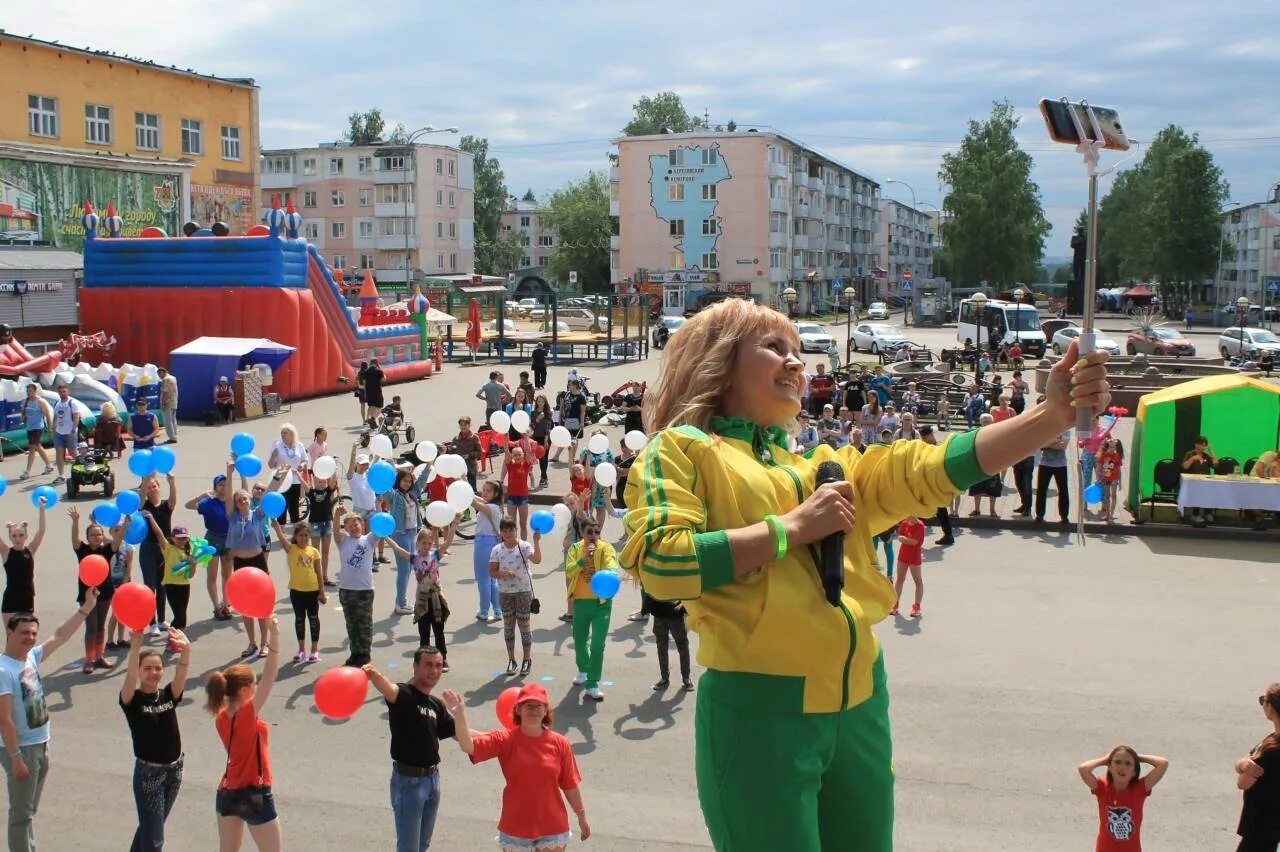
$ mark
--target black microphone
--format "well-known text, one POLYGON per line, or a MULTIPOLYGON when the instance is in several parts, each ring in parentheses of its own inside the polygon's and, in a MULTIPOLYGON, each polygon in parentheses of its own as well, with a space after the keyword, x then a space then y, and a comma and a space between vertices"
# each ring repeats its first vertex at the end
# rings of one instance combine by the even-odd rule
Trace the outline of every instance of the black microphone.
MULTIPOLYGON (((823 586, 826 598, 832 606, 839 606, 841 594, 844 585, 843 564, 844 532, 833 532, 821 540, 821 563, 816 566, 823 586)), ((841 465, 833 460, 819 463, 816 474, 815 488, 825 484, 845 481, 845 474, 841 465)))

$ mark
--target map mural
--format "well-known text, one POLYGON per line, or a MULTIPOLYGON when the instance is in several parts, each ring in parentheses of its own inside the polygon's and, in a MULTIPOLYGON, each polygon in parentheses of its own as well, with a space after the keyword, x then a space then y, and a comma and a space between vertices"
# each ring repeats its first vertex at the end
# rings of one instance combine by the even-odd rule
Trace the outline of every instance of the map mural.
POLYGON ((677 223, 672 230, 672 250, 683 252, 686 270, 699 270, 703 255, 715 252, 719 235, 716 185, 731 178, 727 165, 721 156, 718 143, 706 148, 700 146, 672 148, 667 154, 650 155, 651 183, 651 202, 657 217, 669 224, 677 223), (704 221, 717 219, 716 227, 704 228, 704 221))

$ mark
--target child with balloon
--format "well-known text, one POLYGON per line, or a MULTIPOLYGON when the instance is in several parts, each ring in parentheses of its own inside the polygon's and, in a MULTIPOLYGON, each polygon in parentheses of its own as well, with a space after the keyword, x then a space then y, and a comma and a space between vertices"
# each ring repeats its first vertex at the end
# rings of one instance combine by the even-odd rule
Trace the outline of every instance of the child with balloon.
POLYGON ((35 536, 28 541, 28 526, 25 522, 7 524, 9 542, 0 541, 0 558, 3 558, 6 586, 0 606, 5 623, 17 612, 35 612, 35 590, 34 585, 35 555, 41 545, 46 529, 46 510, 57 502, 56 493, 47 485, 32 493, 39 512, 38 526, 35 536))
POLYGON ((514 675, 517 670, 514 650, 515 632, 518 623, 520 632, 523 657, 519 670, 521 675, 528 675, 532 666, 532 634, 530 624, 534 594, 530 564, 540 564, 542 556, 540 546, 541 534, 535 531, 531 543, 517 537, 516 522, 505 517, 498 526, 500 541, 489 554, 489 574, 497 581, 502 612, 504 638, 508 654, 507 675, 514 675))
POLYGON ((80 512, 72 505, 67 513, 71 520, 71 544, 79 566, 77 605, 84 606, 88 587, 97 586, 100 592, 97 602, 86 617, 84 637, 85 652, 82 673, 91 674, 96 668, 109 669, 115 665, 105 658, 107 620, 115 587, 110 574, 110 564, 122 542, 125 525, 114 526, 112 538, 108 539, 106 529, 95 520, 89 524, 85 531, 87 542, 80 537, 80 512))
POLYGON ((1103 511, 1105 522, 1109 525, 1114 523, 1114 515, 1123 464, 1123 446, 1118 438, 1110 437, 1102 442, 1097 459, 1097 469, 1103 493, 1103 511))
POLYGON ((164 569, 164 550, 165 538, 170 532, 172 516, 178 505, 178 497, 176 479, 171 470, 166 474, 168 489, 168 498, 162 498, 160 483, 152 464, 153 459, 135 450, 130 459, 131 470, 144 472, 137 474, 144 478, 139 489, 141 499, 141 508, 150 511, 164 536, 156 536, 151 531, 144 518, 142 525, 148 534, 141 540, 138 555, 143 581, 156 595, 156 612, 150 631, 152 635, 161 635, 166 631, 165 616, 166 603, 161 582, 164 569), (135 460, 142 458, 146 467, 139 467, 135 460))
POLYGON ((190 582, 202 554, 206 563, 211 555, 206 549, 207 543, 203 541, 194 542, 185 526, 177 525, 173 526, 168 536, 164 536, 150 511, 142 513, 151 526, 153 535, 165 538, 164 557, 164 574, 162 582, 163 595, 167 599, 171 612, 170 626, 181 631, 187 627, 187 612, 190 596, 190 582))
POLYGON ((335 535, 340 557, 338 588, 351 652, 344 665, 360 667, 371 660, 374 591, 373 560, 377 540, 385 540, 400 557, 407 559, 411 556, 391 537, 395 524, 388 514, 380 513, 370 518, 371 531, 366 531, 364 519, 357 514, 347 513, 345 507, 339 505, 335 514, 335 535))
POLYGON ((502 477, 506 485, 506 503, 508 516, 517 521, 521 538, 528 537, 529 502, 529 495, 534 482, 533 459, 527 455, 524 446, 509 442, 506 448, 502 477))
MULTIPOLYGON (((134 546, 126 539, 120 543, 109 564, 109 579, 113 592, 125 584, 131 582, 133 561, 135 550, 134 546)), ((113 610, 110 614, 106 626, 105 649, 122 649, 129 647, 129 641, 126 637, 125 627, 116 617, 113 610)))
POLYGON ((289 595, 293 611, 298 649, 293 659, 296 663, 320 661, 318 646, 320 629, 319 606, 327 602, 324 590, 320 551, 312 544, 311 527, 306 523, 297 523, 291 536, 287 536, 278 519, 273 518, 271 524, 287 556, 289 571, 289 595), (312 649, 308 656, 304 646, 304 632, 309 622, 312 649))
POLYGON ((310 481, 305 496, 307 503, 311 538, 320 551, 320 567, 324 586, 334 586, 329 574, 329 562, 333 532, 333 510, 339 496, 336 461, 332 456, 322 455, 312 461, 310 481))
POLYGON ((599 539, 600 529, 595 520, 586 520, 581 525, 582 540, 571 546, 566 555, 565 567, 567 588, 573 599, 573 632, 578 673, 574 685, 585 685, 587 696, 601 702, 604 696, 599 686, 603 665, 603 657, 611 616, 612 600, 619 587, 618 561, 616 552, 612 545, 599 539))
POLYGON ((598 527, 603 528, 610 504, 610 493, 616 481, 615 455, 610 448, 608 438, 602 429, 596 429, 578 455, 578 462, 584 465, 587 475, 594 482, 590 500, 589 507, 595 516, 598 527))
POLYGON ((476 521, 473 554, 473 570, 479 594, 479 607, 475 619, 481 622, 488 622, 491 607, 494 620, 501 620, 503 616, 497 581, 490 573, 489 567, 490 555, 499 542, 499 525, 502 519, 502 487, 495 482, 485 481, 480 487, 478 495, 473 499, 472 506, 476 513, 476 521))
POLYGON ((421 647, 431 647, 434 634, 434 645, 439 651, 443 659, 443 671, 449 671, 444 627, 450 611, 440 583, 440 555, 436 547, 436 534, 434 528, 426 527, 418 532, 415 543, 415 551, 411 560, 412 571, 417 581, 413 617, 418 629, 421 647))
MULTIPOLYGON (((246 477, 255 476, 262 471, 262 462, 253 455, 233 455, 228 461, 225 475, 229 479, 238 471, 241 475, 241 488, 234 490, 227 488, 225 507, 228 520, 227 549, 232 559, 233 572, 246 567, 255 567, 265 572, 269 571, 266 555, 267 538, 264 533, 268 515, 263 505, 254 506, 246 477)), ((254 628, 260 628, 262 639, 266 639, 267 619, 254 619, 244 614, 243 621, 249 643, 241 656, 251 662, 262 655, 256 640, 258 634, 254 628)), ((255 492, 261 491, 261 499, 264 504, 269 490, 258 484, 253 487, 255 492)), ((272 494, 279 488, 282 478, 273 477, 269 487, 272 494)), ((272 502, 279 502, 278 508, 283 510, 283 497, 277 494, 272 502)), ((233 440, 233 453, 236 448, 233 440)))
POLYGON ((387 539, 395 544, 396 559, 395 610, 397 614, 412 614, 413 610, 407 602, 408 583, 411 571, 409 550, 413 547, 419 530, 423 526, 420 505, 423 489, 431 472, 431 465, 424 465, 417 477, 410 467, 398 470, 385 460, 379 460, 371 468, 368 474, 369 484, 387 505, 387 511, 394 522, 393 532, 387 539))

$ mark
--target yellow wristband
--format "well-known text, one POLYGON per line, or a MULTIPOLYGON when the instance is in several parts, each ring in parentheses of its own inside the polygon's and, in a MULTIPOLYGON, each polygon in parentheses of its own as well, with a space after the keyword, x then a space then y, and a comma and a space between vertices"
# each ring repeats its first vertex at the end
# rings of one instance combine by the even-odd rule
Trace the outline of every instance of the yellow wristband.
POLYGON ((784 558, 788 551, 788 541, 786 532, 780 519, 777 515, 769 514, 764 517, 764 520, 773 531, 775 538, 775 560, 780 560, 784 558))

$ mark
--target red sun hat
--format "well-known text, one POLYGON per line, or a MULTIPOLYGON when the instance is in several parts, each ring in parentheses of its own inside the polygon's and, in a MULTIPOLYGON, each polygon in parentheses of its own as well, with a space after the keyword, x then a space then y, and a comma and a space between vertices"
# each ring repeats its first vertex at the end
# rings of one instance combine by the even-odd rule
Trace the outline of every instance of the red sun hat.
POLYGON ((531 701, 536 701, 548 706, 550 702, 546 691, 541 685, 535 684, 526 684, 520 689, 515 702, 516 706, 531 701))

